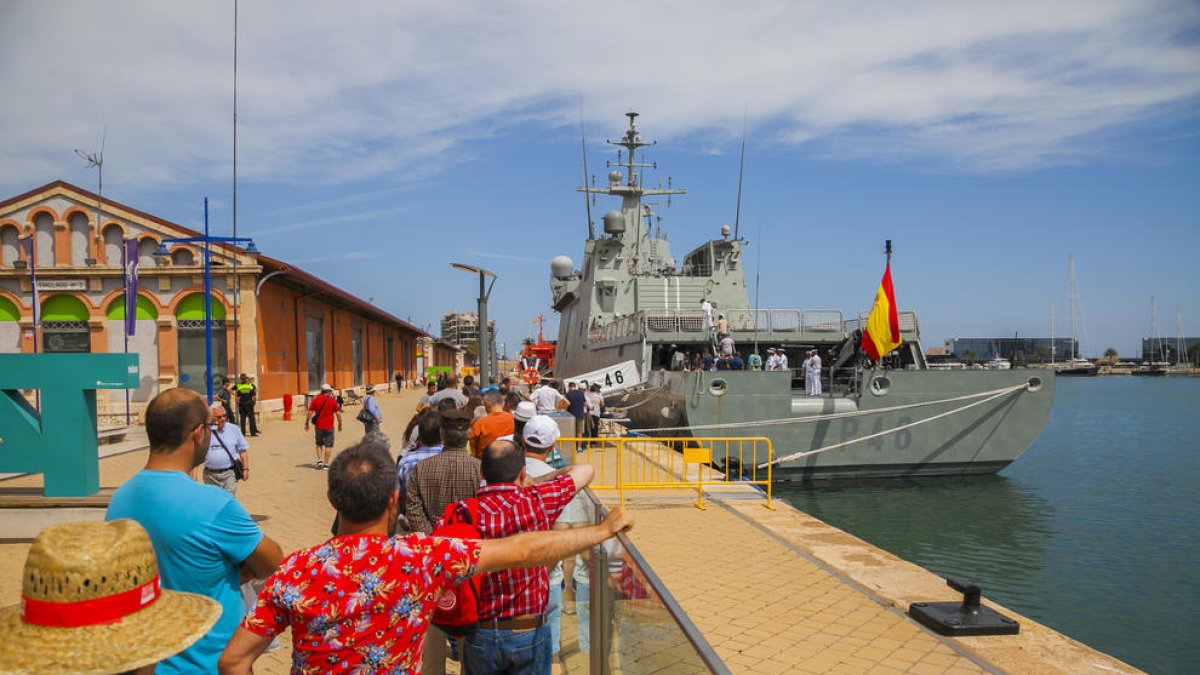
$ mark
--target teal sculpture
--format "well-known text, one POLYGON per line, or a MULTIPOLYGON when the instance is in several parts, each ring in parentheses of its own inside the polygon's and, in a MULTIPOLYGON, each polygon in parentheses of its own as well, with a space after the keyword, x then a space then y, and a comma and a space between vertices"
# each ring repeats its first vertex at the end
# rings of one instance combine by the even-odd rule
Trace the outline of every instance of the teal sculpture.
POLYGON ((80 497, 99 492, 99 463, 96 390, 137 388, 139 384, 139 364, 137 354, 0 354, 0 472, 44 473, 44 495, 50 497, 80 497), (40 414, 19 391, 30 389, 40 391, 40 414))

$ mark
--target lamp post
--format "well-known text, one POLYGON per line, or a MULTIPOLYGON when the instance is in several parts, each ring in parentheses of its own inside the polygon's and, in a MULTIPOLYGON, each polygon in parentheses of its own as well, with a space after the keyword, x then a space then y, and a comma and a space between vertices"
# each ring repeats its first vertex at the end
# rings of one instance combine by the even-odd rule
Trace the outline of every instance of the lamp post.
MULTIPOLYGON (((156 256, 170 256, 166 247, 167 243, 202 243, 204 252, 203 261, 206 355, 206 377, 207 399, 210 405, 214 402, 213 387, 211 295, 211 242, 235 244, 245 243, 244 252, 255 255, 259 252, 251 238, 209 236, 208 201, 207 196, 204 201, 204 218, 205 228, 203 237, 167 238, 162 239, 155 253, 156 256)), ((238 345, 234 345, 235 353, 238 345)))
POLYGON ((450 263, 451 267, 460 270, 478 274, 479 282, 478 315, 480 330, 480 336, 478 341, 480 366, 478 380, 482 388, 487 386, 489 376, 492 372, 490 365, 492 351, 487 319, 487 304, 490 293, 497 277, 494 273, 478 267, 457 263, 450 263), (485 285, 486 278, 491 278, 491 283, 485 285))

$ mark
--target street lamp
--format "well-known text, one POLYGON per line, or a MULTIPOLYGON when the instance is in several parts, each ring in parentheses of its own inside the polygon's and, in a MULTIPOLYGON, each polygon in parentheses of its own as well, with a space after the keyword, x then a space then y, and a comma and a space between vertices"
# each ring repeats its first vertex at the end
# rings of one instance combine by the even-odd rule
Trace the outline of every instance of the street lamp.
MULTIPOLYGON (((210 243, 215 242, 235 244, 245 243, 244 252, 255 255, 259 252, 250 238, 209 236, 208 199, 204 199, 204 235, 200 237, 170 238, 162 239, 155 253, 155 257, 170 256, 166 247, 167 243, 203 243, 204 292, 206 355, 206 376, 207 400, 210 405, 214 402, 213 387, 211 295, 211 286, 210 243)), ((234 345, 235 353, 240 345, 234 345)))
POLYGON ((478 274, 479 280, 478 315, 480 330, 480 336, 478 341, 480 366, 478 379, 481 388, 488 386, 488 378, 492 371, 490 366, 491 354, 490 338, 487 319, 487 304, 490 293, 497 277, 493 272, 477 267, 459 263, 450 263, 451 267, 459 270, 478 274), (491 283, 485 286, 485 279, 491 277, 491 283))

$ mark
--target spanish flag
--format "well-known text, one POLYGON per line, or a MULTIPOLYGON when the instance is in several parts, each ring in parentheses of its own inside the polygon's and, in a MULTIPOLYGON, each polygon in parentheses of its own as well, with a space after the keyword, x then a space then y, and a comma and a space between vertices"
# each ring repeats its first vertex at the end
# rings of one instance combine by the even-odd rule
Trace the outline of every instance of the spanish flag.
POLYGON ((900 345, 901 336, 889 262, 876 295, 874 306, 868 318, 866 328, 863 333, 861 345, 870 358, 877 361, 900 345))

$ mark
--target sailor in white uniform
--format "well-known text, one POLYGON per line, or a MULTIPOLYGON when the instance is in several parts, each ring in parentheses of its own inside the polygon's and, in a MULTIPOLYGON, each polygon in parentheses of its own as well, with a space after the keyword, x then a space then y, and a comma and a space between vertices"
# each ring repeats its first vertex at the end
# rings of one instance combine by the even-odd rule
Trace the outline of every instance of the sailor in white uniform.
POLYGON ((809 395, 818 396, 822 395, 822 389, 821 370, 822 362, 818 351, 814 349, 810 351, 811 356, 808 362, 806 373, 808 384, 808 391, 809 395))
POLYGON ((778 370, 778 358, 774 348, 767 348, 768 356, 765 368, 766 371, 774 371, 778 370))
POLYGON ((812 383, 810 373, 810 366, 812 358, 811 349, 808 353, 808 357, 801 363, 801 370, 805 375, 805 389, 806 395, 812 395, 812 383))
POLYGON ((785 371, 789 370, 788 358, 786 352, 782 346, 777 351, 777 370, 785 371))

